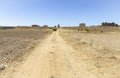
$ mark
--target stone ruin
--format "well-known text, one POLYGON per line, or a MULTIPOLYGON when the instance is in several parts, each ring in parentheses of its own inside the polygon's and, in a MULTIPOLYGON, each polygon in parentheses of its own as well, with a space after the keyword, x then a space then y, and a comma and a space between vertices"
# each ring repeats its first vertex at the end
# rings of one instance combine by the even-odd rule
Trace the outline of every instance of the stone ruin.
POLYGON ((47 28, 49 26, 47 25, 43 25, 43 27, 47 28))
POLYGON ((85 27, 87 25, 85 23, 81 23, 80 22, 79 27, 85 27))
POLYGON ((32 27, 39 27, 39 25, 32 25, 32 27))
POLYGON ((80 23, 79 26, 78 31, 81 30, 83 30, 86 26, 86 24, 84 23, 80 23))
POLYGON ((113 22, 111 23, 106 22, 102 22, 102 26, 109 26, 114 27, 118 27, 119 25, 113 22))
POLYGON ((80 29, 82 29, 86 27, 86 24, 84 23, 80 23, 79 26, 80 29))

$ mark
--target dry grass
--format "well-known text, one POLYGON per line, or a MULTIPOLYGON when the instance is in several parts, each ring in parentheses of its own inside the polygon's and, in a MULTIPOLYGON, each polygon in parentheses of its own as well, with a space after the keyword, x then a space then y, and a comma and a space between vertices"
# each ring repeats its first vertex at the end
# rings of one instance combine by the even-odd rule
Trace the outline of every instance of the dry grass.
POLYGON ((92 73, 98 77, 99 78, 120 78, 120 48, 119 49, 120 43, 120 33, 113 33, 109 32, 105 33, 81 33, 77 31, 71 30, 73 31, 69 30, 62 30, 60 34, 67 43, 72 45, 77 51, 78 49, 78 52, 74 53, 76 57, 77 56, 78 56, 77 60, 82 59, 87 65, 88 63, 88 71, 92 73))

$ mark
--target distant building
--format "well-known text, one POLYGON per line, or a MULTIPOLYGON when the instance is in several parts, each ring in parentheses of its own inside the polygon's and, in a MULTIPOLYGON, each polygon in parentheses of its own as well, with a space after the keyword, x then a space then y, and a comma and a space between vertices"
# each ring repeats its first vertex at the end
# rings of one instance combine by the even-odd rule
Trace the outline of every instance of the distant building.
POLYGON ((87 25, 85 23, 81 23, 80 22, 79 27, 85 27, 87 25))
POLYGON ((102 22, 102 26, 105 27, 110 27, 108 26, 114 27, 118 27, 119 25, 113 22, 111 23, 106 22, 102 22))
POLYGON ((86 26, 86 24, 84 23, 80 23, 79 26, 78 31, 81 30, 83 30, 86 26))
POLYGON ((48 25, 43 25, 43 27, 48 27, 48 25))
POLYGON ((39 25, 32 25, 32 27, 39 27, 39 25))

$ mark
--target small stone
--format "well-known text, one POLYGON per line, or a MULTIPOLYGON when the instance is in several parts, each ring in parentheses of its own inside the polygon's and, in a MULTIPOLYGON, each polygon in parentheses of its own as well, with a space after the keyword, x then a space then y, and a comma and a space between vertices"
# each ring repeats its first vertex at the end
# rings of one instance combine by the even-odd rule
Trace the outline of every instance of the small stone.
POLYGON ((3 70, 7 67, 3 64, 0 65, 0 70, 3 70))

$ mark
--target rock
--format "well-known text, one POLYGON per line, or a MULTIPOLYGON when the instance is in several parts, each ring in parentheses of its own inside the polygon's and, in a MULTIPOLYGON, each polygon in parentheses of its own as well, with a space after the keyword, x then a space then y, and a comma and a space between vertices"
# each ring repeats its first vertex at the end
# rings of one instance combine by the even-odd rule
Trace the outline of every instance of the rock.
POLYGON ((7 67, 3 64, 0 65, 0 70, 3 70, 7 67))

